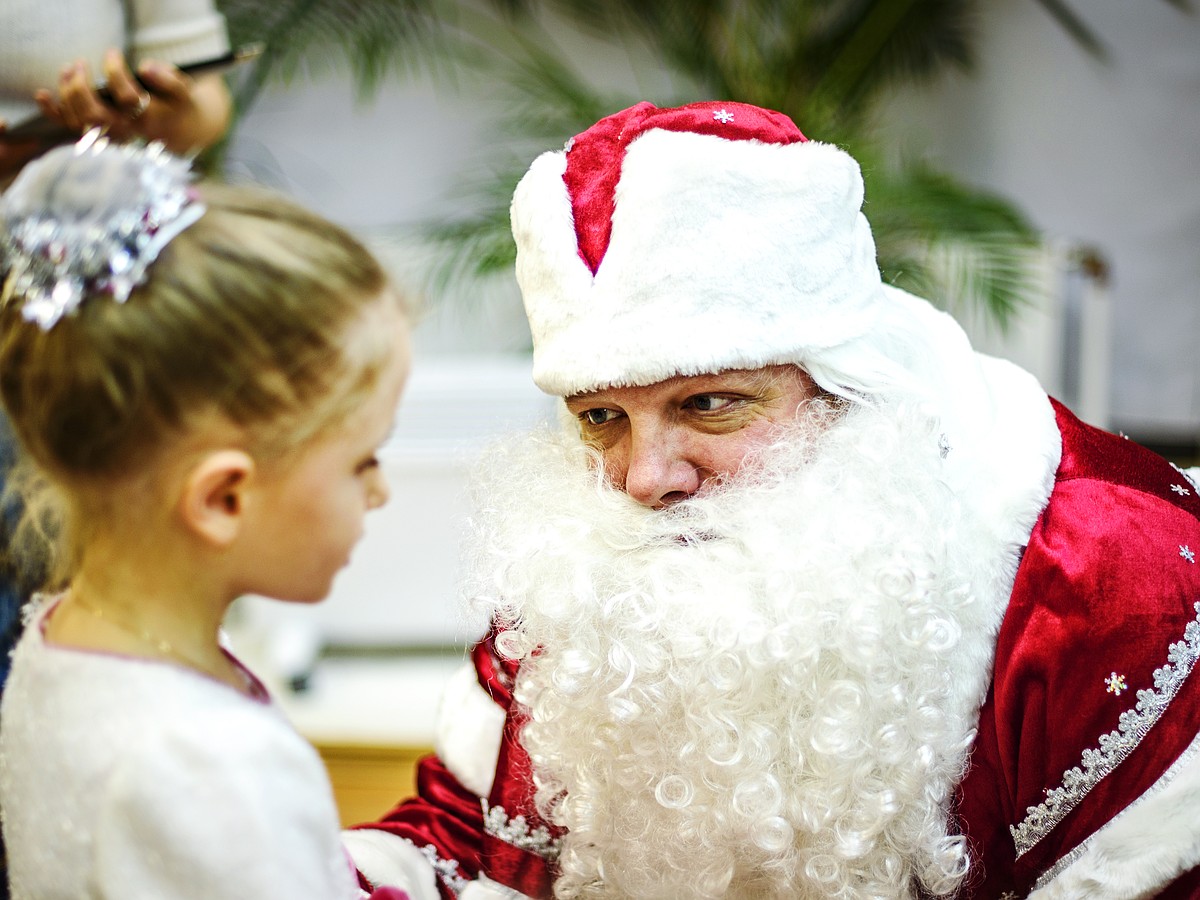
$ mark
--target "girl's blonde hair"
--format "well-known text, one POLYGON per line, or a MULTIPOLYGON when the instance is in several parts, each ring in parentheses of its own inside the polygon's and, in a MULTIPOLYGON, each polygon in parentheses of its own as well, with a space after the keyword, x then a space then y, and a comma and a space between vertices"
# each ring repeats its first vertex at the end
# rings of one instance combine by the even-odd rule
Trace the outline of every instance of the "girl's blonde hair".
MULTIPOLYGON (((151 266, 147 280, 122 304, 103 296, 91 297, 47 330, 25 319, 10 276, 0 311, 0 395, 22 449, 50 485, 69 501, 48 505, 67 517, 49 528, 60 531, 60 550, 78 541, 79 496, 144 470, 199 419, 215 416, 240 430, 257 458, 279 458, 340 422, 365 395, 386 363, 393 343, 364 320, 369 310, 393 299, 384 272, 371 254, 346 231, 279 196, 259 190, 212 183, 195 186, 206 209, 200 219, 173 238, 151 266)), ((26 491, 29 519, 46 522, 44 491, 26 491)), ((70 574, 69 558, 55 567, 60 578, 70 574)))

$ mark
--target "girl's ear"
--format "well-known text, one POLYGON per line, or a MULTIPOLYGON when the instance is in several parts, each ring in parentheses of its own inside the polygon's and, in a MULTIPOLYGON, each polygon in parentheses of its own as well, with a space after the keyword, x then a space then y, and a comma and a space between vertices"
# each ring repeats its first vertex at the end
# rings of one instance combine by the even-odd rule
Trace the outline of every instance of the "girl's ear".
POLYGON ((205 541, 217 547, 227 547, 237 536, 243 523, 249 484, 255 473, 254 459, 244 451, 233 449, 224 449, 207 454, 190 471, 185 480, 179 510, 185 527, 205 541))

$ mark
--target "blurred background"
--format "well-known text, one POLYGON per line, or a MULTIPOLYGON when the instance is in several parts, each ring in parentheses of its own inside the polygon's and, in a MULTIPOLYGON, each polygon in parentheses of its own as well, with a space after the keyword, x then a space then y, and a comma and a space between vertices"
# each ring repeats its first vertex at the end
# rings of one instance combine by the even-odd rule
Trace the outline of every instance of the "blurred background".
POLYGON ((296 687, 295 716, 318 744, 423 742, 438 683, 483 626, 458 602, 458 545, 467 523, 466 474, 489 442, 554 415, 554 405, 530 385, 527 334, 513 277, 506 207, 515 181, 538 152, 555 147, 602 116, 646 98, 661 106, 711 98, 747 101, 787 112, 810 138, 843 145, 861 161, 884 277, 951 311, 984 349, 1018 360, 1085 419, 1148 444, 1181 464, 1195 464, 1200 433, 1200 303, 1200 14, 1185 0, 694 0, 222 0, 235 42, 264 41, 267 50, 256 64, 232 75, 240 110, 230 138, 208 162, 227 178, 279 187, 366 238, 421 307, 414 373, 386 459, 395 488, 392 503, 369 520, 368 535, 328 602, 310 610, 246 602, 234 622, 281 681, 296 687), (417 661, 394 681, 380 673, 403 660, 417 661))

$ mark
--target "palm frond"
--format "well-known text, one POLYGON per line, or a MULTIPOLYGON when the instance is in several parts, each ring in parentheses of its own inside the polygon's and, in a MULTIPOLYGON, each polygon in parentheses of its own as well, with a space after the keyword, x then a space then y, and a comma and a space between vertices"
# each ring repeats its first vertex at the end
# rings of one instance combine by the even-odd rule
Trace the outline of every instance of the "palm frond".
POLYGON ((952 310, 963 307, 983 308, 1002 329, 1032 296, 1036 274, 1035 250, 1041 236, 1014 206, 996 195, 968 187, 923 166, 912 166, 898 172, 868 171, 866 212, 875 233, 880 267, 886 281, 924 296, 943 308, 952 310))
POLYGON ((858 112, 877 95, 880 89, 904 79, 927 78, 951 66, 967 70, 972 63, 973 23, 972 4, 962 0, 861 0, 843 4, 840 12, 813 41, 813 51, 819 60, 819 69, 814 75, 814 91, 846 113, 858 112))
POLYGON ((452 77, 461 63, 457 56, 458 44, 453 38, 455 4, 434 0, 218 0, 218 5, 227 20, 232 42, 238 44, 253 41, 264 43, 264 53, 251 74, 237 88, 238 109, 248 109, 268 80, 288 81, 302 72, 319 76, 340 65, 351 72, 360 97, 369 98, 391 76, 410 76, 423 72, 442 79, 452 77))
POLYGON ((1090 26, 1062 0, 1036 0, 1045 10, 1067 33, 1077 44, 1098 60, 1107 62, 1111 56, 1107 46, 1090 26))
MULTIPOLYGON (((940 298, 947 307, 957 302, 980 305, 1002 324, 1020 306, 1031 278, 1027 251, 1037 236, 1018 212, 999 198, 973 191, 924 168, 876 175, 867 195, 872 201, 868 213, 877 237, 883 277, 922 296, 940 298)), ((500 42, 495 73, 505 87, 500 129, 510 134, 506 147, 529 147, 523 158, 519 152, 476 185, 465 188, 475 212, 457 219, 432 223, 423 232, 424 239, 443 249, 431 283, 438 293, 453 284, 510 270, 515 256, 507 215, 511 192, 533 153, 556 145, 603 116, 644 98, 603 94, 585 80, 532 18, 525 18, 500 42)), ((704 41, 723 49, 707 55, 708 64, 716 64, 726 89, 709 92, 776 108, 792 116, 811 136, 845 145, 861 160, 874 156, 873 139, 860 118, 848 116, 841 104, 823 93, 801 95, 765 70, 790 51, 777 40, 780 27, 803 34, 811 46, 846 47, 848 41, 819 30, 850 27, 826 15, 798 15, 761 0, 715 26, 712 20, 701 19, 708 31, 699 39, 694 21, 677 32, 657 32, 665 47, 704 41)), ((920 30, 919 13, 893 20, 870 73, 862 75, 864 93, 871 78, 885 79, 939 65, 965 48, 961 4, 947 0, 942 11, 944 30, 924 44, 906 37, 920 30)), ((614 1, 604 21, 635 29, 677 22, 668 12, 687 4, 657 3, 651 15, 643 4, 614 1)), ((585 0, 558 0, 562 6, 578 11, 589 7, 585 0)))
POLYGON ((613 106, 626 98, 607 95, 591 86, 554 46, 550 37, 544 34, 518 34, 515 38, 518 52, 497 66, 507 88, 503 111, 505 129, 514 140, 533 142, 542 147, 563 141, 621 106, 613 106))

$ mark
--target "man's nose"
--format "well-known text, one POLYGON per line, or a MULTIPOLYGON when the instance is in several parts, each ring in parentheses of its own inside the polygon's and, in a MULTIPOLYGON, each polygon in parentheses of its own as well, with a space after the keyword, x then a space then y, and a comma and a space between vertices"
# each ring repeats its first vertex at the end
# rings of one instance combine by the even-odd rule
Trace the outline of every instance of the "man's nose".
POLYGON ((662 508, 687 497, 699 490, 703 480, 700 470, 686 451, 686 445, 671 429, 651 430, 639 433, 636 427, 632 431, 624 476, 624 489, 629 496, 647 507, 662 508))

